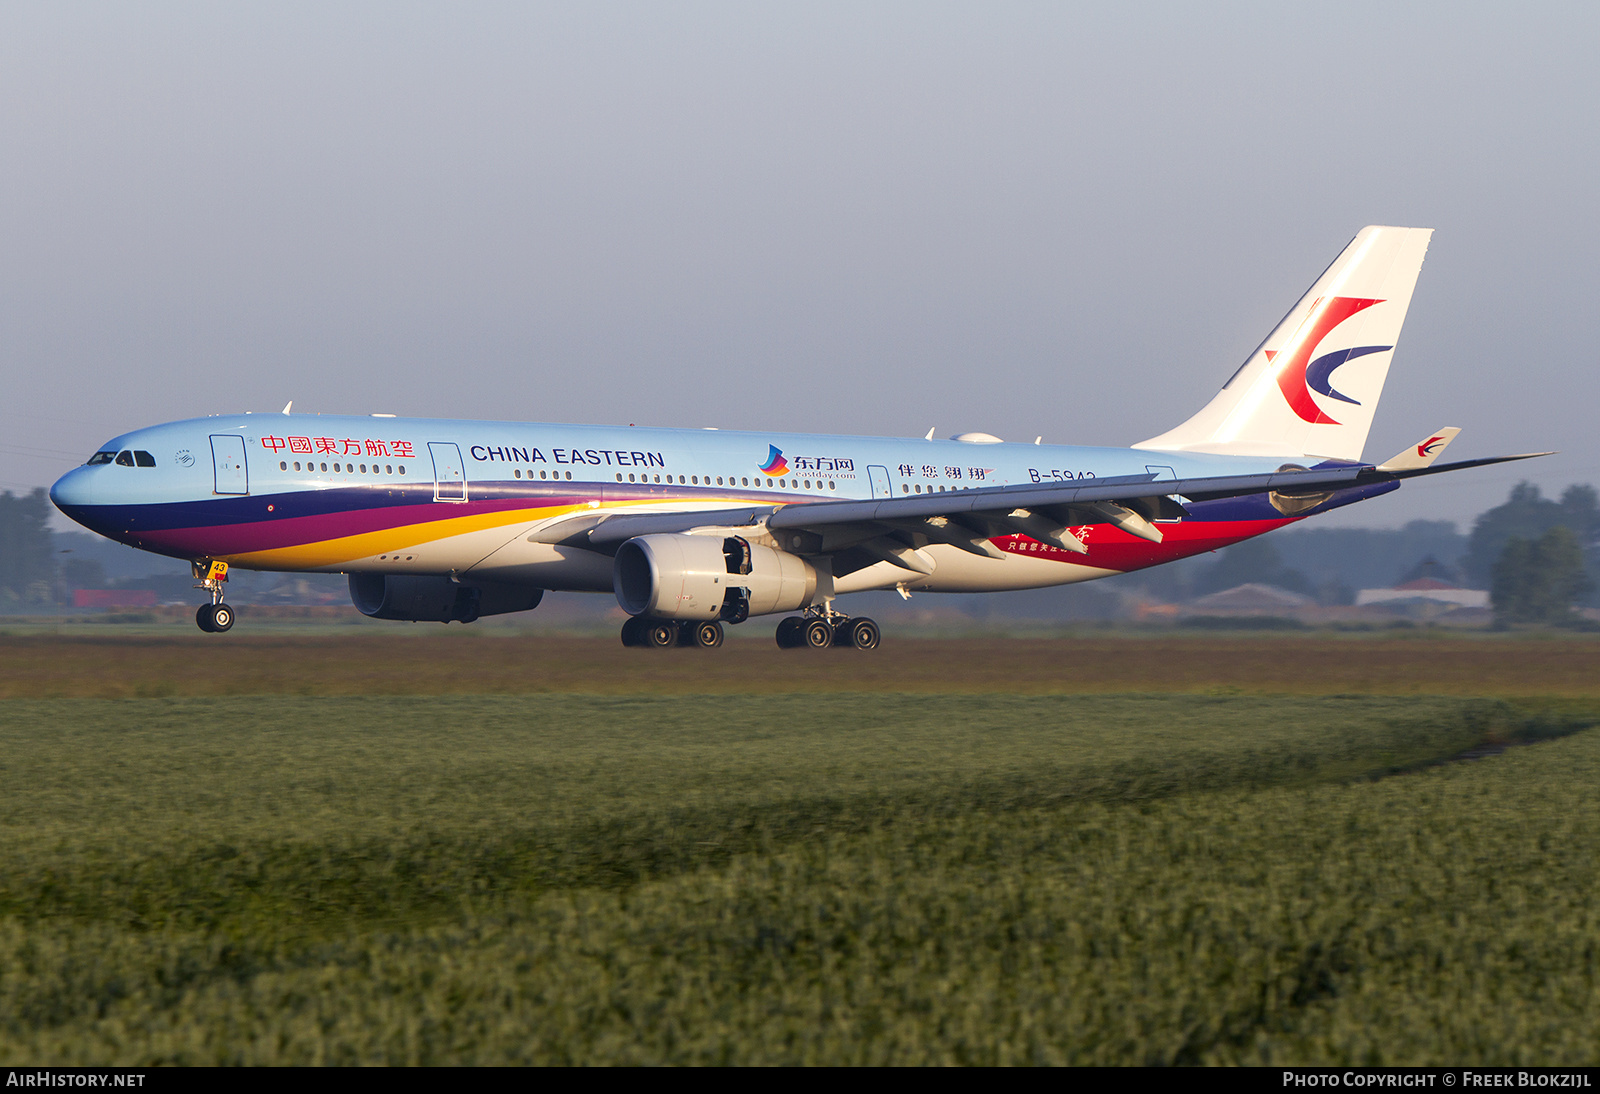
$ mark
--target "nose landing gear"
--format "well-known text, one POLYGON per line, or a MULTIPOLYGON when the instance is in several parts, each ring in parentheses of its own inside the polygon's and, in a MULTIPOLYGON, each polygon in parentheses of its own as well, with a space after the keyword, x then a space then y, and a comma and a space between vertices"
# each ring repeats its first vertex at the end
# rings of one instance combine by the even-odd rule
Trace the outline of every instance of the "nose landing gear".
POLYGON ((228 579, 228 564, 220 561, 202 561, 192 562, 193 576, 201 582, 194 587, 206 590, 212 599, 210 604, 201 605, 196 612, 196 621, 198 628, 207 633, 224 633, 234 625, 235 616, 231 607, 223 603, 223 585, 228 579))

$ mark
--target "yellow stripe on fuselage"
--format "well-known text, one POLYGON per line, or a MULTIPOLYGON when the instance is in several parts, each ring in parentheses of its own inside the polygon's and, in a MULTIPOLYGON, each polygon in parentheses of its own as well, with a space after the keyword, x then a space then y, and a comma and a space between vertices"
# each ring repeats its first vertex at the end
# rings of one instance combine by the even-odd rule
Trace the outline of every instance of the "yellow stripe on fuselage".
POLYGON ((233 565, 266 570, 311 570, 342 566, 356 560, 417 548, 460 535, 529 523, 592 508, 585 502, 579 505, 557 506, 501 511, 425 521, 315 542, 221 557, 233 565))
MULTIPOLYGON (((509 510, 424 521, 354 535, 267 550, 215 556, 231 565, 270 571, 318 570, 340 567, 355 561, 415 549, 454 537, 482 531, 524 525, 574 513, 629 509, 663 504, 646 498, 598 505, 588 503, 509 510)), ((772 498, 762 497, 749 499, 717 499, 699 503, 709 510, 748 504, 771 504, 772 498)), ((692 504, 678 511, 692 512, 692 504)))

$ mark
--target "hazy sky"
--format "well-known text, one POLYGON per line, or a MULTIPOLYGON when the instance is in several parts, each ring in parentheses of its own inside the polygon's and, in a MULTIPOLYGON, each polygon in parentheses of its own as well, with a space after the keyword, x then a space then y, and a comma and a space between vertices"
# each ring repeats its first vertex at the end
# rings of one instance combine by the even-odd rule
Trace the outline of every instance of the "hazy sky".
POLYGON ((1551 490, 1600 477, 1595 429, 1600 165, 1600 10, 1591 4, 749 4, 71 3, 0 5, 0 489, 47 485, 117 431, 212 412, 296 410, 916 435, 980 429, 1015 439, 1125 446, 1172 426, 1205 402, 1360 226, 1377 222, 1437 229, 1366 454, 1381 459, 1445 423, 1466 428, 1451 457, 1561 448, 1535 467, 1459 473, 1323 520, 1389 526, 1419 516, 1468 520, 1527 475, 1551 490))

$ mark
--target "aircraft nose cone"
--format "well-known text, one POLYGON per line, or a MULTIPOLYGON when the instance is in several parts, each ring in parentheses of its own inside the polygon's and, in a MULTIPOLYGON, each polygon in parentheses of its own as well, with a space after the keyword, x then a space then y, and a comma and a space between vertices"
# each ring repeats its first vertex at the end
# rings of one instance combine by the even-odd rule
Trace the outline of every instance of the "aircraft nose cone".
POLYGON ((93 516, 98 497, 92 468, 78 467, 64 475, 50 488, 49 496, 59 510, 78 523, 94 531, 101 531, 96 525, 93 516))
POLYGON ((85 505, 89 501, 87 485, 85 481, 86 468, 78 467, 62 476, 50 489, 49 495, 53 503, 65 513, 69 507, 85 505))

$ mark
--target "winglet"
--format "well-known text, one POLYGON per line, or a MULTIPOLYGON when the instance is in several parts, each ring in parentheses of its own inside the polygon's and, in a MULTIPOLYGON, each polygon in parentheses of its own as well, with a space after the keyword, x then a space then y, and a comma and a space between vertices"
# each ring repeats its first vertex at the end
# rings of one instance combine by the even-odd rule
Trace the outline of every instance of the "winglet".
POLYGON ((1458 427, 1444 427, 1437 430, 1427 438, 1414 445, 1403 450, 1376 468, 1381 471, 1395 471, 1425 468, 1432 464, 1435 460, 1461 431, 1458 427))

